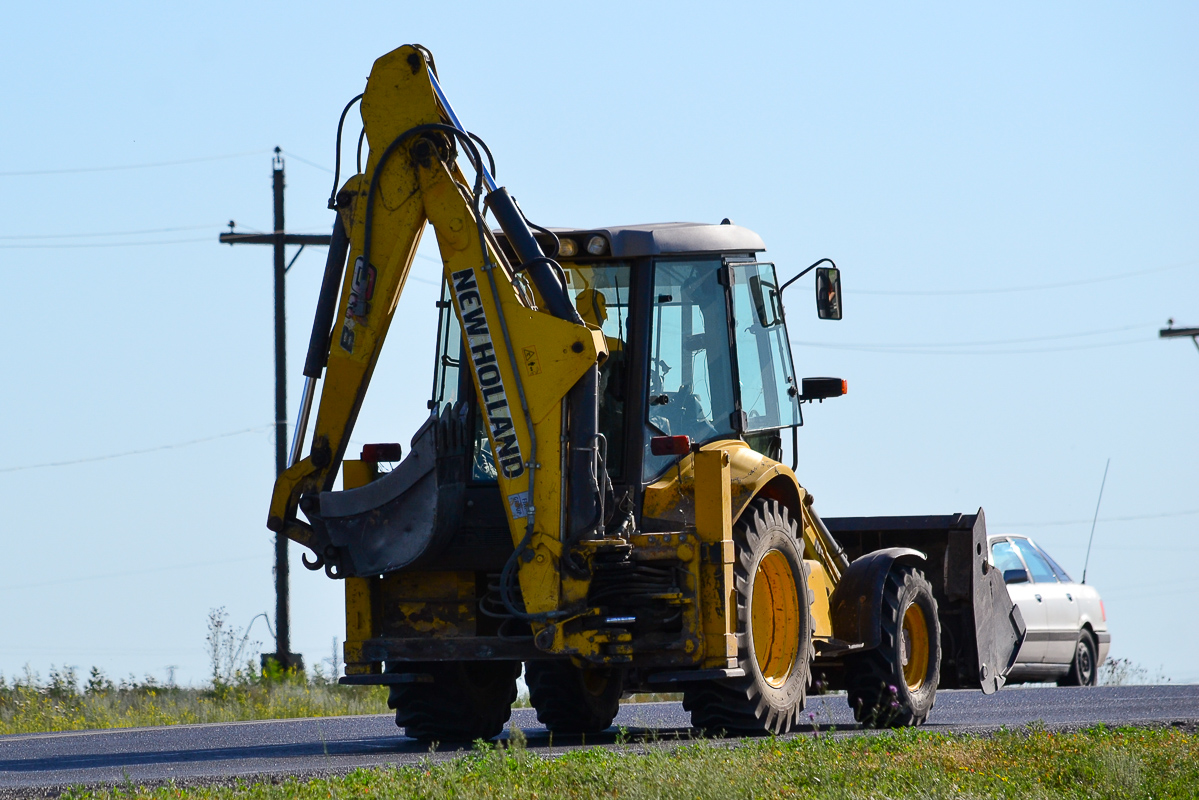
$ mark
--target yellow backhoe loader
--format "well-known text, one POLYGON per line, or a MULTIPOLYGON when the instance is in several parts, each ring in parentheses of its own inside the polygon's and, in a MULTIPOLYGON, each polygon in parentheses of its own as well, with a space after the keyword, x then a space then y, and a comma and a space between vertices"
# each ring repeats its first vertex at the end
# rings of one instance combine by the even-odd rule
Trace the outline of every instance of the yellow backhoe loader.
MULTIPOLYGON (((460 123, 440 86, 431 54, 420 46, 404 46, 376 60, 359 102, 370 157, 329 201, 337 215, 305 367, 306 379, 289 464, 275 485, 267 526, 312 550, 304 564, 345 582, 345 683, 387 685, 398 723, 412 737, 445 742, 494 737, 508 719, 522 665, 538 717, 552 731, 586 733, 608 728, 625 693, 679 691, 696 727, 716 733, 785 732, 796 724, 815 675, 824 689, 844 688, 859 722, 876 726, 919 725, 928 716, 938 686, 1000 689, 1025 631, 1000 575, 988 565, 984 515, 820 519, 809 493, 782 459, 782 436, 801 425, 801 404, 844 394, 841 379, 795 377, 782 300, 784 288, 756 233, 733 224, 668 223, 577 230, 543 228, 530 222, 494 176, 491 152, 460 123), (367 445, 356 460, 346 460, 351 433, 426 225, 434 229, 444 268, 430 413, 404 454, 399 444, 367 445), (319 402, 310 438, 307 429, 320 380, 319 402)), ((826 258, 814 265, 818 316, 841 318, 840 272, 826 258)), ((434 325, 433 314, 398 325, 434 325)))

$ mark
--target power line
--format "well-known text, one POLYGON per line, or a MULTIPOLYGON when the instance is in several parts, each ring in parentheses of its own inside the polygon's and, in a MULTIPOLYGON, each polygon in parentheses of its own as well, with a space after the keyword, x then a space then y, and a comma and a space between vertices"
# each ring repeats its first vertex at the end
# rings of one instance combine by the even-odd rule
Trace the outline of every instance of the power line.
POLYGON ((55 462, 49 462, 4 468, 0 468, 0 473, 6 473, 44 468, 50 468, 96 462, 166 450, 181 448, 193 445, 265 430, 275 427, 274 423, 268 425, 249 428, 181 442, 99 456, 55 462))
MULTIPOLYGON (((939 350, 899 349, 889 345, 846 345, 810 342, 791 341, 795 345, 828 349, 876 353, 892 355, 928 355, 947 356, 1034 354, 1100 349, 1146 343, 1149 340, 1135 340, 1063 347, 996 350, 963 350, 943 349, 939 350)), ((944 345, 946 349, 955 345, 944 345)))
POLYGON ((290 151, 280 151, 286 156, 299 161, 307 165, 331 174, 334 174, 334 170, 306 159, 290 151))
POLYGON ((976 289, 944 290, 878 290, 849 288, 847 293, 852 294, 890 296, 952 296, 1011 293, 1061 288, 1092 284, 1161 272, 1199 264, 1199 260, 1191 260, 1166 266, 1079 280, 1025 286, 976 289))
POLYGON ((45 581, 27 584, 2 586, 0 590, 7 590, 28 589, 71 584, 99 580, 189 569, 253 561, 261 561, 262 557, 242 557, 238 558, 199 562, 193 562, 136 570, 130 570, 45 581))
POLYGON ((87 233, 51 234, 23 235, 0 235, 0 240, 35 240, 81 238, 93 238, 114 236, 135 235, 198 230, 222 227, 218 224, 209 224, 205 225, 184 226, 141 230, 87 233))
POLYGON ((0 249, 76 249, 99 248, 141 246, 162 245, 201 242, 211 242, 211 236, 207 237, 148 241, 120 242, 74 243, 66 244, 0 244, 0 249))
POLYGON ((143 169, 190 164, 232 159, 263 154, 271 150, 259 150, 237 153, 177 160, 103 167, 89 167, 42 170, 10 171, 0 172, 0 177, 35 176, 44 175, 89 173, 143 169))
POLYGON ((973 341, 950 343, 941 343, 935 342, 927 343, 889 344, 847 344, 846 346, 905 348, 985 346, 994 346, 1077 338, 1138 329, 1142 329, 1157 326, 1149 324, 1138 324, 1076 333, 1058 334, 1014 339, 973 341))
MULTIPOLYGON (((1138 515, 1104 518, 1103 522, 1121 522, 1187 516, 1199 514, 1199 509, 1143 515, 1138 515)), ((1092 523, 1092 520, 1076 520, 1041 522, 993 523, 993 527, 1040 527, 1063 526, 1092 523)))

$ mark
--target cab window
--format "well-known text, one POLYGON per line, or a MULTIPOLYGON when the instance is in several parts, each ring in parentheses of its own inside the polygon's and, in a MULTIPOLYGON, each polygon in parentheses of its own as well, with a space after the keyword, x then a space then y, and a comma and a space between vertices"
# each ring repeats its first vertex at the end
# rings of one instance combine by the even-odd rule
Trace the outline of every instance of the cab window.
POLYGON ((741 409, 746 414, 746 431, 769 430, 798 425, 800 421, 795 378, 774 265, 769 263, 733 265, 733 311, 741 409))
POLYGON ((438 304, 439 312, 437 354, 434 377, 432 400, 429 406, 438 416, 445 406, 457 403, 459 390, 461 355, 461 330, 451 303, 448 283, 443 283, 442 299, 438 304))
MULTIPOLYGON (((625 262, 599 265, 562 264, 567 281, 568 295, 586 323, 602 330, 610 354, 600 369, 598 424, 606 445, 606 466, 609 476, 618 480, 623 476, 624 454, 626 364, 625 352, 628 330, 630 265, 625 262)), ((476 410, 472 478, 475 482, 492 482, 497 480, 497 471, 481 413, 476 410)), ((451 311, 450 317, 455 341, 460 339, 460 330, 451 311)))
POLYGON ((649 362, 649 381, 646 446, 643 478, 651 479, 676 460, 677 456, 654 456, 649 450, 649 438, 660 435, 688 435, 695 443, 735 436, 732 425, 734 407, 731 362, 724 286, 718 280, 722 261, 713 259, 694 261, 660 261, 655 266, 651 315, 652 335, 649 362))
POLYGON ((606 445, 606 467, 609 475, 617 481, 623 478, 624 470, 626 360, 626 346, 628 331, 630 267, 628 263, 621 262, 599 265, 566 263, 562 265, 566 276, 568 293, 585 322, 602 330, 609 353, 608 358, 600 368, 599 381, 598 427, 606 445))

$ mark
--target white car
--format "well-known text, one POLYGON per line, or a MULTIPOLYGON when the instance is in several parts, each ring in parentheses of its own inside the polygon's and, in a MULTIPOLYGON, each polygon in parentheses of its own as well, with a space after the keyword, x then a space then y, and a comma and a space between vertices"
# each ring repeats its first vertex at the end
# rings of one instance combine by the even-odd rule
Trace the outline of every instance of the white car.
POLYGON ((1027 635, 1008 678, 1009 683, 1054 681, 1063 686, 1094 686, 1097 682, 1099 667, 1106 659, 1110 646, 1104 607, 1098 592, 1091 586, 1077 583, 1043 550, 1026 536, 1002 534, 988 536, 991 563, 1002 571, 1010 597, 1019 608, 1027 626, 1027 635))

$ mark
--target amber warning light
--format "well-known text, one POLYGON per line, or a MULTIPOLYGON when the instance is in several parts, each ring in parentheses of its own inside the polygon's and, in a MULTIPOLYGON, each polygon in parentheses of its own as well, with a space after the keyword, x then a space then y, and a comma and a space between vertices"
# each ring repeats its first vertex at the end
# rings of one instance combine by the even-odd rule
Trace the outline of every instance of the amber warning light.
POLYGON ((799 400, 808 402, 845 395, 847 391, 847 381, 843 379, 830 377, 802 378, 802 390, 799 400))

